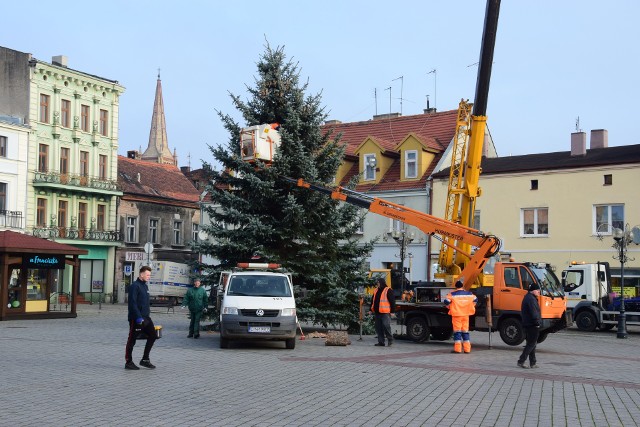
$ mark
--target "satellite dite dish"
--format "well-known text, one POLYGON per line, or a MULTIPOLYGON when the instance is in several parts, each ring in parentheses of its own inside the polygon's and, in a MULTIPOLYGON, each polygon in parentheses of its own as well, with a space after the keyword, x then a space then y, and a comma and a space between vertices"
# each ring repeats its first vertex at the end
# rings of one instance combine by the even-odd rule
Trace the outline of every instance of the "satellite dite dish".
POLYGON ((640 227, 636 226, 632 228, 633 239, 632 240, 636 245, 640 245, 640 227))
POLYGON ((200 230, 198 233, 198 238, 201 240, 207 240, 208 236, 208 235, 204 230, 200 230))

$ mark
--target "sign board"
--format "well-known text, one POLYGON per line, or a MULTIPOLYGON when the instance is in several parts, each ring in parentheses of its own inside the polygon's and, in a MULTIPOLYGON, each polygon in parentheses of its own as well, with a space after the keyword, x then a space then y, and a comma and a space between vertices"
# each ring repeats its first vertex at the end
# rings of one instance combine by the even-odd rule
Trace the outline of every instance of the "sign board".
POLYGON ((141 252, 131 252, 127 251, 126 253, 125 251, 125 261, 129 262, 136 261, 142 261, 146 259, 145 253, 141 252))
POLYGON ((49 269, 65 269, 65 255, 37 254, 26 254, 23 258, 23 263, 26 268, 49 269))
POLYGON ((128 264, 124 266, 124 273, 126 276, 130 276, 132 273, 132 265, 130 264, 128 264))
POLYGON ((147 242, 146 244, 145 242, 144 249, 145 253, 149 254, 153 253, 154 249, 153 244, 149 242, 147 242))

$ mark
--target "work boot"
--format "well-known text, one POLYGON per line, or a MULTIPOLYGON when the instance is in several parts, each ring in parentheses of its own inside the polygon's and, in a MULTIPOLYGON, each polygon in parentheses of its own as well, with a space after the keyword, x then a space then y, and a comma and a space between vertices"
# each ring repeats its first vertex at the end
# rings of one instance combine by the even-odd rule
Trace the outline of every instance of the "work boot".
POLYGON ((155 365, 152 364, 149 359, 145 360, 144 359, 139 362, 140 365, 145 367, 149 369, 155 369, 155 365))
POLYGON ((200 336, 200 334, 196 334, 195 336, 194 334, 194 339, 198 339, 200 336))
POLYGON ((376 343, 375 346, 385 346, 385 344, 383 343, 376 343))
POLYGON ((531 366, 530 364, 530 369, 536 369, 540 367, 536 364, 532 364, 531 366))
POLYGON ((125 365, 125 369, 128 370, 139 370, 140 368, 132 361, 127 361, 125 365))
POLYGON ((189 338, 193 338, 191 337, 195 336, 191 333, 189 333, 187 337, 189 338))
POLYGON ((525 365, 524 366, 524 362, 517 362, 517 366, 519 366, 521 368, 525 369, 529 369, 529 367, 525 365))

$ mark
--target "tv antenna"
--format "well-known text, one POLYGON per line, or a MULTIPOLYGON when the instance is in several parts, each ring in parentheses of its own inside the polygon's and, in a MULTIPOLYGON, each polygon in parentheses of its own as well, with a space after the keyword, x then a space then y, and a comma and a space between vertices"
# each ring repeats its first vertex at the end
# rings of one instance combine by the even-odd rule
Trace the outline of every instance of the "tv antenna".
POLYGON ((575 124, 575 128, 576 132, 581 132, 580 125, 580 120, 579 115, 576 119, 575 124))
POLYGON ((437 71, 435 68, 433 69, 427 73, 427 75, 432 74, 434 75, 434 108, 437 108, 437 71))
POLYGON ((377 104, 377 88, 374 88, 374 92, 375 106, 375 115, 378 115, 377 104))
POLYGON ((389 117, 391 117, 392 108, 391 105, 392 101, 391 94, 391 88, 392 90, 391 86, 387 88, 384 90, 389 90, 390 101, 389 108, 389 117))
POLYGON ((392 81, 401 80, 401 87, 400 104, 400 114, 402 117, 403 107, 403 76, 401 76, 397 78, 392 80, 392 81))

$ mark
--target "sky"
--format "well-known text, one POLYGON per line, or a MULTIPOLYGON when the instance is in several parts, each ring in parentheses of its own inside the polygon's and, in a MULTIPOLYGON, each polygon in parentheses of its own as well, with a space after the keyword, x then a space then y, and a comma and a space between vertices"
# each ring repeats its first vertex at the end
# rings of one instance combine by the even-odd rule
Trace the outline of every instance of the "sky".
MULTIPOLYGON (((461 98, 473 101, 486 3, 481 0, 438 1, 418 0, 327 0, 316 2, 294 0, 254 1, 180 0, 112 0, 108 2, 68 0, 61 3, 31 0, 28 8, 16 1, 2 4, 4 18, 0 35, 0 45, 23 52, 48 62, 56 55, 68 56, 68 67, 116 81, 126 88, 120 99, 119 154, 147 147, 157 78, 160 68, 169 146, 177 150, 180 166, 201 167, 202 161, 214 161, 208 146, 227 144, 229 137, 215 111, 220 111, 244 122, 231 103, 229 92, 247 99, 246 87, 255 85, 256 65, 268 42, 272 47, 283 47, 288 57, 299 64, 301 80, 309 83, 308 94, 321 94, 328 118, 348 122, 371 120, 373 115, 399 111, 404 115, 421 114, 428 102, 439 111, 456 109, 461 98)), ((636 82, 639 67, 640 1, 562 0, 515 1, 502 0, 487 109, 488 125, 499 156, 570 151, 570 134, 578 129, 589 133, 593 129, 608 129, 609 146, 640 144, 637 107, 640 87, 636 82)))

